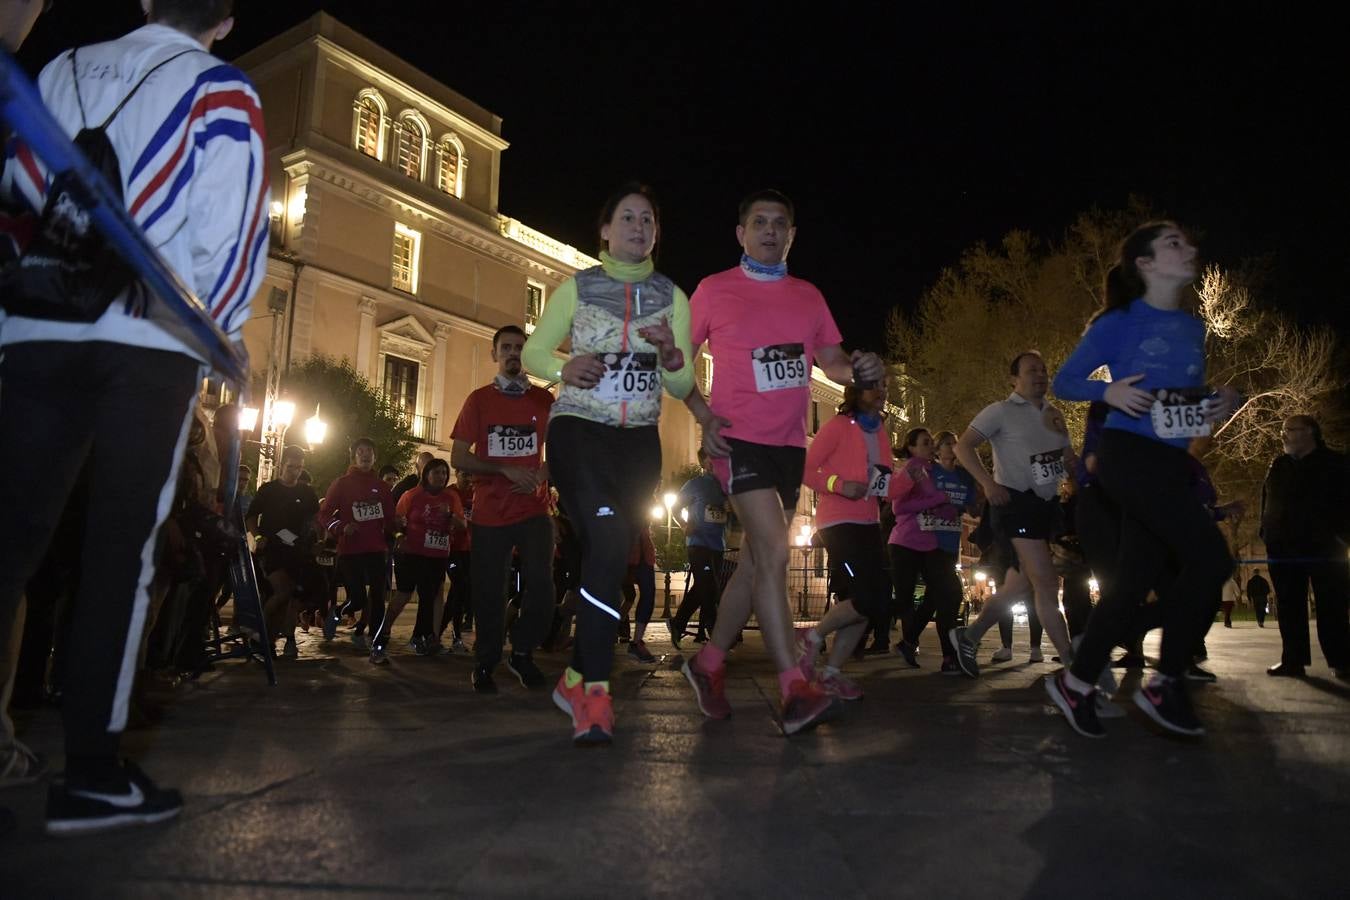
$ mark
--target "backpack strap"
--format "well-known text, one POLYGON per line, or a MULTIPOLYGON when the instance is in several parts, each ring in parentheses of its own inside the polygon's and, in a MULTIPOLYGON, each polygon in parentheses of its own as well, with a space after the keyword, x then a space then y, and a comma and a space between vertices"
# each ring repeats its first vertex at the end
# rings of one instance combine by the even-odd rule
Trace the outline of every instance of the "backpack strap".
MULTIPOLYGON (((99 126, 101 130, 105 130, 144 84, 149 77, 165 65, 174 60, 189 53, 204 52, 198 48, 191 48, 181 51, 163 60, 148 70, 131 90, 114 109, 103 123, 99 126)), ((78 101, 78 80, 76 80, 76 92, 78 101)), ((72 66, 74 59, 74 51, 72 51, 72 66)), ((83 108, 81 104, 81 112, 83 118, 83 108)))

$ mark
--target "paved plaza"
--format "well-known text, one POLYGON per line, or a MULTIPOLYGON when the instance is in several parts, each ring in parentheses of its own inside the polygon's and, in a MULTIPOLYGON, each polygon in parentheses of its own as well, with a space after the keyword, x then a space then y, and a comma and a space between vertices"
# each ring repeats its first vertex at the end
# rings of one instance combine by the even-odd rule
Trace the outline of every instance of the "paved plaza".
MULTIPOLYGON (((1209 737, 1190 742, 1157 735, 1137 716, 1108 722, 1108 740, 1078 738, 1051 710, 1040 681, 1054 665, 1026 663, 1026 628, 1018 628, 1016 656, 978 681, 939 675, 936 636, 927 630, 917 671, 895 658, 870 658, 851 667, 868 695, 816 732, 784 740, 775 724, 776 678, 754 632, 729 660, 730 722, 707 721, 698 713, 661 625, 649 645, 662 663, 642 668, 621 657, 613 682, 618 716, 612 748, 577 750, 546 691, 528 693, 502 668, 497 696, 475 696, 469 684, 471 657, 419 658, 397 640, 391 667, 375 668, 348 643, 320 644, 317 630, 301 638, 301 660, 278 663, 279 686, 267 688, 258 664, 225 663, 196 683, 151 692, 163 712, 157 725, 129 732, 125 746, 161 784, 182 788, 188 801, 182 819, 164 826, 59 842, 41 834, 42 787, 10 789, 0 799, 20 815, 20 833, 0 841, 0 898, 580 897, 1311 898, 1350 896, 1345 850, 1350 809, 1350 685, 1334 679, 1319 657, 1306 680, 1271 679, 1262 670, 1279 657, 1278 633, 1243 623, 1210 632, 1210 665, 1221 681, 1194 690, 1209 737)), ((60 750, 59 713, 49 709, 19 719, 22 738, 49 756, 60 750)), ((541 653, 540 665, 555 677, 566 660, 541 653)))

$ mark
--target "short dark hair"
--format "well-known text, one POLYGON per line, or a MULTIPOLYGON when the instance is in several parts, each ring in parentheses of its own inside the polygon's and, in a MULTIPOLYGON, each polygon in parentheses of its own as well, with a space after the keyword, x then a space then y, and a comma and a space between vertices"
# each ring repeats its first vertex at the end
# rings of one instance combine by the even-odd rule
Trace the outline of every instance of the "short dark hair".
POLYGON ((368 447, 373 451, 377 452, 377 446, 373 439, 363 436, 355 439, 351 444, 349 448, 350 455, 354 458, 356 451, 363 446, 368 447))
POLYGON ((393 475, 397 476, 401 474, 398 468, 390 464, 386 464, 380 468, 378 474, 381 479, 388 475, 393 475))
POLYGON ((501 338, 507 334, 516 334, 523 338, 527 337, 525 331, 520 327, 516 325, 507 325, 498 329, 494 334, 492 340, 492 349, 495 351, 498 347, 501 338))
POLYGON ((150 21, 195 34, 213 29, 233 15, 233 0, 152 0, 150 21))
POLYGON ((1288 421, 1294 421, 1310 429, 1315 444, 1319 449, 1325 446, 1320 424, 1311 415, 1303 414, 1297 414, 1288 417, 1288 421))
POLYGON ((1009 374, 1015 377, 1020 374, 1020 364, 1022 360, 1027 357, 1034 357, 1044 362, 1042 355, 1037 350, 1026 350, 1017 354, 1012 360, 1009 367, 1009 374))
POLYGON ((738 209, 738 224, 743 226, 753 205, 758 202, 774 203, 782 205, 786 208, 790 225, 795 224, 795 207, 792 201, 783 193, 775 189, 761 189, 753 192, 745 196, 740 202, 738 209))
POLYGON ((424 482, 427 480, 428 474, 433 468, 443 468, 445 471, 447 484, 451 479, 451 469, 449 463, 442 458, 433 457, 423 468, 419 474, 420 480, 424 482))
POLYGON ((306 456, 306 452, 304 448, 294 444, 287 444, 282 453, 282 460, 298 458, 303 463, 306 456))

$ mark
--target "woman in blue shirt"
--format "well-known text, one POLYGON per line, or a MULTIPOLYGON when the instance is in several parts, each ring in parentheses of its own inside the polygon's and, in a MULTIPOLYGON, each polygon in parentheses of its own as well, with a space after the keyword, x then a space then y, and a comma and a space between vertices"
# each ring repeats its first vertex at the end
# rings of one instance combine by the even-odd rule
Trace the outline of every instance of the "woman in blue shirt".
POLYGON ((1209 435, 1212 423, 1226 419, 1237 406, 1237 392, 1228 387, 1211 390, 1205 384, 1204 325, 1188 308, 1199 266, 1197 249, 1174 222, 1155 222, 1140 227, 1122 242, 1116 262, 1107 274, 1103 309, 1094 316, 1080 342, 1053 381, 1054 394, 1065 400, 1103 401, 1111 407, 1100 441, 1096 476, 1105 493, 1121 510, 1121 537, 1113 579, 1106 585, 1071 668, 1046 679, 1048 693, 1076 731, 1091 737, 1105 736, 1096 714, 1093 686, 1107 662, 1111 647, 1149 590, 1156 586, 1170 558, 1178 567, 1170 585, 1158 592, 1167 602, 1161 658, 1155 675, 1135 693, 1134 702, 1161 727, 1184 735, 1204 734, 1186 693, 1184 676, 1196 644, 1213 616, 1212 601, 1235 564, 1212 516, 1193 492, 1187 447, 1192 438, 1209 435), (1089 378, 1101 365, 1110 369, 1110 383, 1089 378))

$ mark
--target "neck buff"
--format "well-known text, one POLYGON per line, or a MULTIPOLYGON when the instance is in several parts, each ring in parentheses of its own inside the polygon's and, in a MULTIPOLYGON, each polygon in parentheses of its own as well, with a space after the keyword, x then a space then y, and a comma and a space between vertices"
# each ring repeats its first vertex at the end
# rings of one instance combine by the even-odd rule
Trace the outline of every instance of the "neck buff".
POLYGON ((741 270, 751 279, 761 281, 775 281, 787 276, 787 264, 785 260, 773 265, 765 265, 755 260, 743 252, 740 263, 741 270))
POLYGON ((529 386, 528 379, 522 374, 518 379, 512 379, 503 375, 499 374, 495 377, 494 382, 498 390, 504 394, 516 396, 523 395, 529 386))
POLYGON ((878 430, 881 424, 882 419, 879 413, 859 413, 854 415, 855 420, 865 432, 872 433, 878 430))

